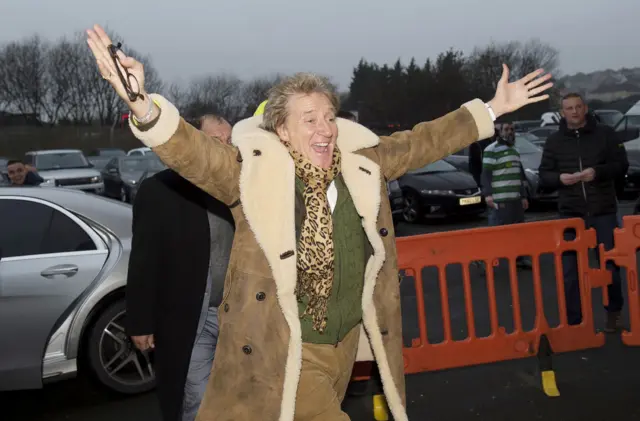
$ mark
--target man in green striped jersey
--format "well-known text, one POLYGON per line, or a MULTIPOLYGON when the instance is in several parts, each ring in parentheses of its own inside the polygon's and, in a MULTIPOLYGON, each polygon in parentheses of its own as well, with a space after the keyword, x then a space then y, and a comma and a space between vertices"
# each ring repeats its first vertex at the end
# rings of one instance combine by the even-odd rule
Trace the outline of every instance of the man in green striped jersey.
MULTIPOLYGON (((486 147, 483 154, 482 189, 487 204, 490 208, 489 217, 489 224, 493 226, 520 223, 524 222, 524 212, 528 207, 528 201, 526 197, 525 182, 525 177, 519 154, 515 147, 515 131, 512 123, 504 123, 501 128, 495 142, 486 147)), ((530 260, 519 257, 517 265, 530 268, 531 264, 530 260)))

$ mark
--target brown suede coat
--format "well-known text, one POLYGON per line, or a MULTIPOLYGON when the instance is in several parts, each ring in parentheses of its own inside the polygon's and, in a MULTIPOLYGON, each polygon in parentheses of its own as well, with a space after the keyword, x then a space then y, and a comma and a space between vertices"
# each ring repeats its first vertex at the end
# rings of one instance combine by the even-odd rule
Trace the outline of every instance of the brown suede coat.
MULTIPOLYGON (((211 377, 196 421, 292 421, 300 372, 302 347, 301 330, 295 293, 296 277, 296 234, 294 164, 287 151, 275 135, 259 128, 261 115, 239 122, 232 131, 233 147, 211 139, 181 119, 175 107, 161 96, 152 95, 162 110, 160 118, 150 130, 142 132, 131 124, 134 134, 155 152, 167 165, 192 182, 231 207, 237 225, 220 314, 220 333, 211 377)), ((442 158, 494 133, 493 121, 481 100, 474 100, 442 118, 417 125, 413 130, 396 133, 388 137, 378 137, 363 126, 339 118, 337 144, 342 153, 342 175, 353 199, 373 251, 366 268, 362 301, 363 321, 357 360, 377 360, 388 404, 396 421, 406 420, 404 370, 400 295, 393 223, 388 198, 386 182, 442 158)))

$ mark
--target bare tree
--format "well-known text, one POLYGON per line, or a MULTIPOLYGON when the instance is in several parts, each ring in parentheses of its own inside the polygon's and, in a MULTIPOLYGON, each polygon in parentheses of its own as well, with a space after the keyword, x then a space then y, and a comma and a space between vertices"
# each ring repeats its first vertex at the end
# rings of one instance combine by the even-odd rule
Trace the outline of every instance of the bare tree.
POLYGON ((516 69, 516 76, 521 77, 539 68, 543 68, 547 72, 555 74, 558 68, 559 56, 558 50, 548 44, 542 42, 538 39, 532 39, 520 47, 518 53, 518 68, 516 69))
POLYGON ((508 64, 510 71, 510 79, 515 80, 539 68, 543 68, 548 72, 556 72, 558 65, 558 52, 555 48, 536 39, 533 39, 524 44, 517 42, 511 42, 499 44, 493 43, 483 48, 476 48, 467 60, 466 69, 467 77, 475 94, 486 99, 495 91, 497 83, 501 76, 503 63, 508 64))
POLYGON ((494 93, 503 70, 502 63, 509 65, 511 73, 519 67, 519 51, 520 45, 517 41, 501 44, 493 43, 483 48, 476 48, 469 57, 466 64, 466 69, 467 78, 474 93, 480 97, 487 98, 494 93))
POLYGON ((176 82, 171 83, 166 91, 167 99, 179 110, 181 115, 185 115, 189 104, 189 92, 187 88, 183 84, 176 82))
POLYGON ((263 101, 266 100, 270 89, 282 80, 283 76, 278 74, 273 76, 257 78, 245 84, 242 90, 242 98, 244 106, 244 112, 245 116, 250 116, 263 101))
POLYGON ((236 121, 241 115, 243 110, 242 99, 242 92, 243 82, 238 78, 231 75, 222 74, 205 76, 193 79, 188 90, 188 104, 185 110, 185 115, 192 118, 210 112, 216 113, 224 117, 230 121, 236 121))
POLYGON ((45 82, 47 86, 47 95, 42 104, 50 122, 55 123, 62 119, 67 119, 72 109, 76 108, 74 93, 75 88, 78 83, 78 75, 76 70, 80 56, 76 43, 63 39, 48 50, 46 58, 46 75, 45 82))
POLYGON ((47 95, 48 84, 46 82, 47 63, 46 59, 48 46, 38 35, 19 41, 15 41, 5 45, 0 53, 0 95, 9 110, 16 111, 23 114, 33 114, 37 119, 47 118, 46 112, 43 108, 43 103, 47 95))

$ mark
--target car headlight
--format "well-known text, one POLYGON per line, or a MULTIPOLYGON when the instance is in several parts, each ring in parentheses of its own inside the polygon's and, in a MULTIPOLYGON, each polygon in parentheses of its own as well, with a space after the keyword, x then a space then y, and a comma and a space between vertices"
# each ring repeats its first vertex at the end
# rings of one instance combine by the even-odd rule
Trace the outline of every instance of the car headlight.
POLYGON ((45 179, 40 185, 40 186, 47 187, 55 187, 57 184, 55 179, 45 179))
POLYGON ((131 179, 125 181, 128 183, 126 184, 135 185, 137 184, 137 180, 131 179))
POLYGON ((430 195, 443 196, 454 195, 455 193, 451 190, 422 190, 421 193, 425 195, 430 195))
POLYGON ((92 183, 98 183, 102 181, 100 176, 95 176, 90 179, 91 184, 92 183))

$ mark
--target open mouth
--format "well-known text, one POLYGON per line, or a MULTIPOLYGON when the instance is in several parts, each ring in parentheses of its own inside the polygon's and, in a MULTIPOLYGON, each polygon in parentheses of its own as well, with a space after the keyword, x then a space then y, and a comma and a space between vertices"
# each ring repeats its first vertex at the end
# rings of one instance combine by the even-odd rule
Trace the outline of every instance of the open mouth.
POLYGON ((328 142, 324 142, 322 143, 316 143, 311 145, 314 152, 315 152, 322 155, 327 154, 329 151, 329 147, 330 143, 328 142))

